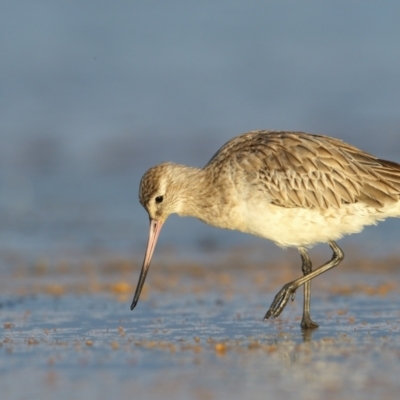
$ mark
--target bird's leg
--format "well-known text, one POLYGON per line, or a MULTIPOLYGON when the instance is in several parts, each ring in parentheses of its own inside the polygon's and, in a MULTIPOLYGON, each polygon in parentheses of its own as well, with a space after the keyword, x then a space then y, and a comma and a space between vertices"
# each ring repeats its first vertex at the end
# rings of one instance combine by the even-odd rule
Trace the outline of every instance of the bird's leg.
MULTIPOLYGON (((312 320, 310 316, 311 287, 311 281, 304 282, 304 293, 303 314, 301 324, 301 329, 316 329, 319 325, 312 320)), ((312 272, 312 264, 307 252, 305 248, 299 248, 300 253, 302 261, 302 267, 303 275, 305 276, 312 272)))
POLYGON ((288 283, 279 291, 266 314, 264 319, 273 318, 279 316, 283 310, 286 305, 288 301, 293 295, 298 288, 300 286, 310 281, 317 276, 325 272, 330 269, 335 267, 342 261, 344 257, 344 253, 342 251, 334 241, 330 241, 329 245, 333 251, 333 255, 331 261, 324 264, 315 270, 300 278, 288 283))

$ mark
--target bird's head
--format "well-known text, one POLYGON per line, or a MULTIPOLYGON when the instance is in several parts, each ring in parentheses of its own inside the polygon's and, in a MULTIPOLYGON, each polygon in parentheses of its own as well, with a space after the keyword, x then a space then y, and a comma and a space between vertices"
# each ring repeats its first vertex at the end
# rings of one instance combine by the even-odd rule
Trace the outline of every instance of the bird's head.
POLYGON ((142 288, 144 284, 154 250, 162 227, 169 215, 175 213, 187 215, 185 212, 185 205, 190 197, 190 189, 191 175, 196 173, 196 169, 172 163, 162 163, 151 168, 144 174, 140 182, 139 197, 140 202, 147 212, 150 220, 150 227, 148 243, 140 275, 134 298, 131 305, 131 310, 135 307, 139 299, 142 288))
POLYGON ((164 223, 168 216, 174 213, 179 213, 182 207, 182 203, 184 200, 180 191, 182 184, 181 185, 182 166, 171 163, 163 163, 153 167, 146 171, 141 180, 139 192, 139 201, 146 210, 151 220, 159 221, 160 223, 164 223))

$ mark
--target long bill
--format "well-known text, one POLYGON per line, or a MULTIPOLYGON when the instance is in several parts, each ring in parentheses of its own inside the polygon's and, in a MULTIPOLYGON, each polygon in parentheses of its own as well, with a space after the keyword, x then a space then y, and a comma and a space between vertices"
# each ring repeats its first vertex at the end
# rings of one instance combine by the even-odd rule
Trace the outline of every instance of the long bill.
POLYGON ((150 223, 150 227, 148 243, 140 275, 133 300, 130 308, 133 310, 137 304, 142 290, 151 261, 154 250, 163 224, 163 222, 151 218, 150 223))

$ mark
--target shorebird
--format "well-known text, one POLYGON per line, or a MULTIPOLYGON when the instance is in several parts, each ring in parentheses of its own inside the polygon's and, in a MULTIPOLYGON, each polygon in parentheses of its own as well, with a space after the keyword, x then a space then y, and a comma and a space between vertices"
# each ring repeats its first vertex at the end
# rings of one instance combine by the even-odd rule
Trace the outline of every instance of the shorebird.
POLYGON ((380 159, 340 140, 326 136, 309 134, 301 132, 271 131, 247 132, 232 139, 222 146, 203 169, 166 162, 150 168, 143 176, 140 183, 139 200, 149 215, 150 227, 148 243, 139 279, 131 307, 136 307, 162 226, 170 214, 195 217, 208 224, 221 228, 237 230, 271 240, 281 247, 296 247, 300 252, 303 276, 284 285, 275 297, 264 319, 280 316, 289 299, 293 300, 297 289, 304 284, 304 299, 301 325, 302 329, 313 329, 319 326, 310 317, 311 280, 326 271, 337 266, 344 258, 344 254, 335 241, 348 234, 360 232, 364 226, 374 224, 388 217, 400 217, 400 164, 380 159), (332 259, 313 271, 308 249, 317 243, 328 243, 333 252, 332 259))

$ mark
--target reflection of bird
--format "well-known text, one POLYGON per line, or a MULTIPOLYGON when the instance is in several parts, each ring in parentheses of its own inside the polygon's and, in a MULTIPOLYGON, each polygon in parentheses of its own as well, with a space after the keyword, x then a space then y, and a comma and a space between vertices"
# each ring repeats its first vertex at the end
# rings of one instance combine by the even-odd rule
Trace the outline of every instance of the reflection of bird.
POLYGON ((371 225, 387 217, 400 217, 400 164, 379 159, 337 139, 298 132, 252 131, 241 135, 229 141, 216 153, 205 167, 201 169, 170 163, 163 163, 149 169, 141 179, 139 198, 150 217, 150 236, 138 284, 131 308, 136 307, 162 225, 171 213, 195 217, 213 226, 245 232, 268 239, 283 247, 289 246, 297 247, 301 255, 303 276, 283 286, 275 298, 264 318, 279 316, 290 298, 294 298, 296 289, 304 283, 304 303, 301 327, 307 329, 319 327, 310 317, 310 280, 343 261, 344 254, 334 241, 347 234, 360 232, 365 225, 371 225), (334 253, 331 260, 313 271, 306 248, 315 244, 327 242, 334 253))

